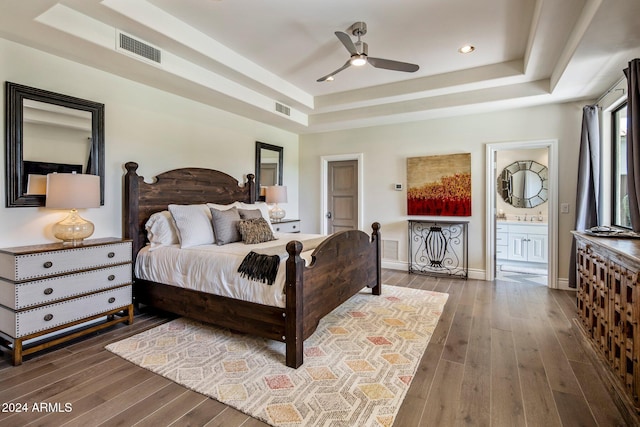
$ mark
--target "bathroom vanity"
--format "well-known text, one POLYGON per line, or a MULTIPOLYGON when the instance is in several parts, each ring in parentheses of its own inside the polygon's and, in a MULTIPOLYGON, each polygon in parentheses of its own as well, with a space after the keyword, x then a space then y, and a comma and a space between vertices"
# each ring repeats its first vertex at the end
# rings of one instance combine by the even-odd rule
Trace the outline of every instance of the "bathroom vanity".
POLYGON ((526 221, 498 220, 496 226, 496 258, 499 260, 505 260, 517 262, 540 263, 548 263, 548 227, 546 222, 526 221))

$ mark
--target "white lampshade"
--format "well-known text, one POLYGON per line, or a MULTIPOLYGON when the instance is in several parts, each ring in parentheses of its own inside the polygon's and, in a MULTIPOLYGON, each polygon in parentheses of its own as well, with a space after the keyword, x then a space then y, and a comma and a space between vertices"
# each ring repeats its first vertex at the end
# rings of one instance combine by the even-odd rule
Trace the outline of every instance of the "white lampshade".
POLYGON ((266 198, 265 196, 266 203, 287 203, 287 186, 268 186, 266 189, 266 198))
POLYGON ((47 179, 46 175, 32 174, 28 174, 27 183, 27 190, 26 195, 46 195, 46 185, 47 179))
POLYGON ((53 209, 70 209, 68 216, 61 221, 53 225, 52 230, 55 237, 62 240, 64 244, 70 244, 76 246, 82 244, 83 240, 93 234, 94 226, 91 222, 84 219, 77 212, 77 208, 94 208, 100 206, 100 177, 95 175, 62 173, 47 174, 46 201, 46 207, 53 209))
POLYGON ((286 214, 285 210, 278 206, 278 203, 287 203, 287 186, 267 186, 266 189, 266 195, 265 199, 266 203, 275 204, 275 206, 271 209, 269 213, 271 221, 274 222, 280 221, 284 218, 286 214))
POLYGON ((46 198, 46 207, 54 209, 66 209, 95 208, 100 206, 100 177, 96 175, 68 173, 53 173, 47 175, 46 198))

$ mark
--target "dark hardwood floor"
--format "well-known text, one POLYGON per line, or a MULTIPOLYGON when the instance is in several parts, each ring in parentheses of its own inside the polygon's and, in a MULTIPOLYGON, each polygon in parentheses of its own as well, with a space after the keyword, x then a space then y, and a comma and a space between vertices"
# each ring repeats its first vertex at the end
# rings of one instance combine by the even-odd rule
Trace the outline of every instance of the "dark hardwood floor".
MULTIPOLYGON (((427 277, 389 270, 384 270, 384 284, 447 292, 450 296, 396 420, 394 426, 450 426, 463 425, 496 426, 622 426, 636 423, 619 411, 598 374, 588 348, 583 345, 580 333, 574 323, 575 299, 572 292, 550 290, 543 286, 498 281, 494 282, 427 277)), ((127 362, 104 349, 105 345, 168 321, 168 317, 150 312, 137 315, 133 326, 120 325, 49 351, 27 357, 22 366, 12 367, 6 354, 0 364, 0 426, 169 426, 262 426, 266 424, 127 362), (29 412, 6 412, 10 403, 28 404, 29 412), (33 412, 33 402, 53 404, 42 412, 33 412), (70 403, 70 411, 65 412, 65 403, 70 403)))

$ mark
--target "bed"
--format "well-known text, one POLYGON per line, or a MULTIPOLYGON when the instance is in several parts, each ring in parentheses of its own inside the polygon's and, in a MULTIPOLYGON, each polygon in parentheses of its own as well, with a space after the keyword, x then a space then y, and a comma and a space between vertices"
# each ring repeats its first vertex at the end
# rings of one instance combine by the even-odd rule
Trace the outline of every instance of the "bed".
MULTIPOLYGON (((373 222, 371 235, 359 230, 347 230, 330 235, 314 249, 308 263, 302 258, 303 244, 294 239, 286 243, 287 258, 285 262, 284 306, 280 307, 241 300, 138 278, 134 278, 134 296, 135 302, 194 319, 285 343, 285 364, 295 369, 303 364, 303 343, 316 329, 320 320, 327 314, 364 288, 371 288, 373 295, 381 295, 381 254, 380 225, 373 222)), ((127 162, 124 180, 124 235, 132 241, 134 260, 147 243, 145 225, 152 214, 166 210, 170 204, 184 205, 213 203, 223 205, 238 202, 253 204, 255 200, 255 184, 251 173, 243 186, 233 177, 223 172, 204 168, 188 168, 176 169, 159 174, 151 184, 137 174, 138 163, 127 162)))

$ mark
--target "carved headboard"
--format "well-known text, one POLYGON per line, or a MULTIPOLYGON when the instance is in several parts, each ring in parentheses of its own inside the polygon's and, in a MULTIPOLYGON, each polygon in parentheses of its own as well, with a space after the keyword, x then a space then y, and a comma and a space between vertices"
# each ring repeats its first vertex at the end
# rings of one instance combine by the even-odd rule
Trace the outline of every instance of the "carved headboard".
POLYGON ((144 177, 137 175, 138 164, 134 162, 128 162, 124 165, 127 171, 124 178, 124 193, 123 216, 124 236, 133 240, 133 253, 134 257, 146 243, 145 223, 153 213, 168 209, 168 204, 201 204, 205 203, 228 204, 238 201, 249 203, 255 203, 255 186, 253 174, 247 174, 247 180, 242 187, 234 177, 220 171, 202 168, 186 168, 176 169, 157 175, 155 181, 151 183, 144 183, 144 177))

